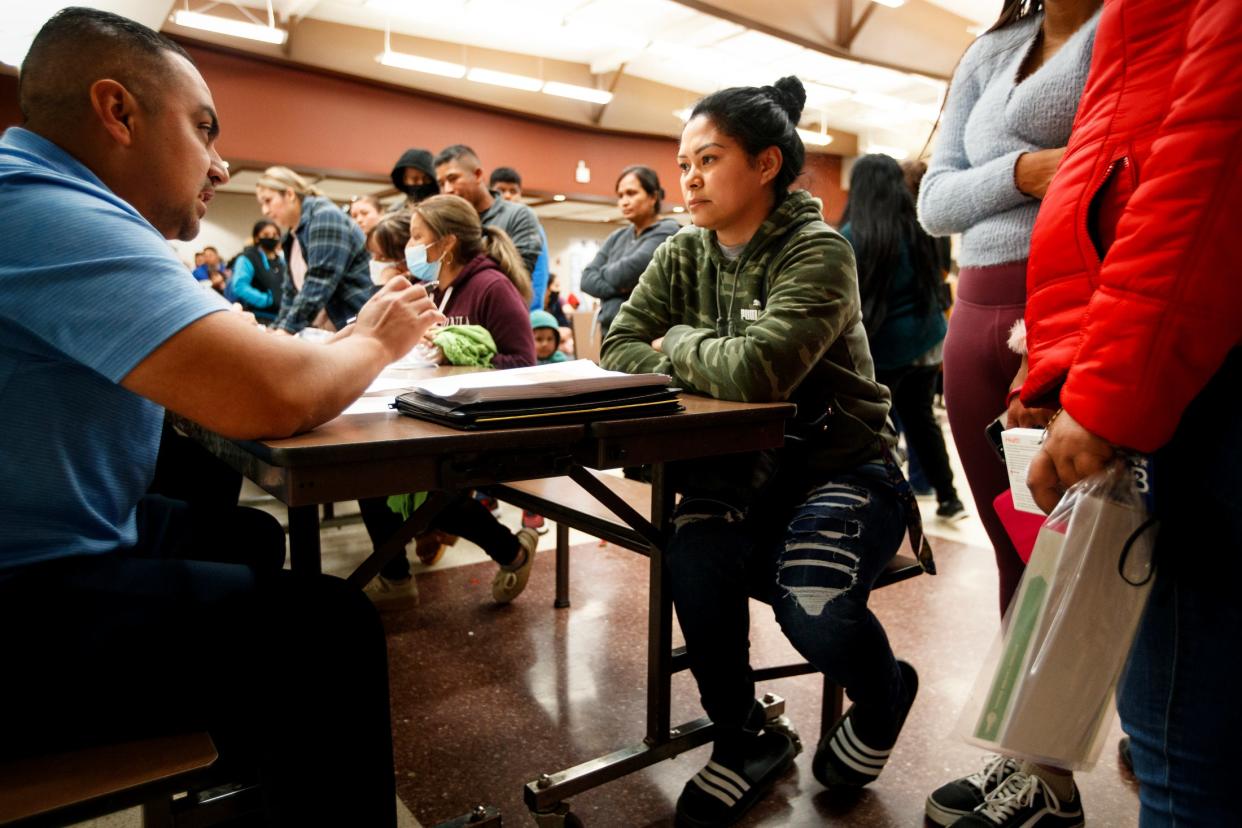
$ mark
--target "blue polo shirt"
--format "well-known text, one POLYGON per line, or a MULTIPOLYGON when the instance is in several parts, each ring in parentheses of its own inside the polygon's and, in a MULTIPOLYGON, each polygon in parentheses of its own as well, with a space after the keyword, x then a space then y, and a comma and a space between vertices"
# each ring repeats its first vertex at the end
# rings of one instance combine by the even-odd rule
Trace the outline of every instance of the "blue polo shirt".
POLYGON ((164 408, 123 389, 119 382, 158 346, 196 319, 229 307, 218 294, 202 289, 155 228, 75 158, 43 137, 21 128, 9 128, 0 139, 0 575, 8 568, 68 555, 104 553, 136 543, 135 507, 152 480, 164 408))

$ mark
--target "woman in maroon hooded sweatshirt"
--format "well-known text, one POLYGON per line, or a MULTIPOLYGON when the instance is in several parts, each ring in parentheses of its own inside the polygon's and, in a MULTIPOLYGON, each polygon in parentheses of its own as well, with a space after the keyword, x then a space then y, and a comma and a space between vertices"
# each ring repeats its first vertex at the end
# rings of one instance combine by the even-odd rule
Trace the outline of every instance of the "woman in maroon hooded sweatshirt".
MULTIPOLYGON (((450 325, 478 325, 489 331, 498 349, 491 364, 500 369, 535 365, 536 357, 529 312, 531 281, 518 252, 502 229, 482 226, 474 208, 461 197, 437 194, 412 207, 406 256, 410 280, 424 284, 450 325)), ((538 534, 526 527, 513 534, 467 491, 459 493, 434 521, 429 537, 462 536, 480 546, 499 566, 491 587, 494 601, 508 604, 524 590, 533 564, 538 534)), ((380 608, 399 609, 417 602, 417 590, 407 556, 398 555, 364 589, 380 608)), ((361 499, 360 507, 369 535, 377 549, 403 525, 403 519, 389 510, 385 498, 361 499)), ((422 560, 426 563, 437 561, 444 544, 431 544, 435 551, 422 560)), ((436 350, 440 363, 447 363, 442 351, 436 350)))
MULTIPOLYGON (((498 348, 491 365, 496 368, 510 368, 534 365, 536 360, 528 308, 532 294, 530 277, 517 250, 505 232, 499 228, 483 226, 473 205, 458 196, 436 195, 414 206, 410 221, 410 238, 406 250, 411 279, 425 283, 449 325, 475 325, 486 328, 498 348)), ((440 353, 441 364, 447 362, 440 353)))

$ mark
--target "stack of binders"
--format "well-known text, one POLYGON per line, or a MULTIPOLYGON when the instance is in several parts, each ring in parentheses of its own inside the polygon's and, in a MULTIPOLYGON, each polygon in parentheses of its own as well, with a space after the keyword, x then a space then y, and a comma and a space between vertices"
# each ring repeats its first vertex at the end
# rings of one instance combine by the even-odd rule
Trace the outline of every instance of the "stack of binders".
POLYGON ((428 380, 396 398, 396 408, 403 414, 462 429, 480 429, 531 426, 622 419, 673 414, 682 411, 676 389, 668 388, 671 378, 662 374, 628 374, 603 370, 587 359, 569 362, 498 371, 455 375, 428 380))

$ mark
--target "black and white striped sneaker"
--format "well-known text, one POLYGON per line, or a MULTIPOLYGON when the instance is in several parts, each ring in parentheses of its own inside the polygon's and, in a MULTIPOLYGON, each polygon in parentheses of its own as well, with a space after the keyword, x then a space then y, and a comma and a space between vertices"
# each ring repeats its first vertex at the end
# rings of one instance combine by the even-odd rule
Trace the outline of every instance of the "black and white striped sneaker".
POLYGON ((777 779, 793 764, 797 752, 790 738, 783 732, 766 730, 757 735, 747 737, 743 755, 731 761, 724 759, 720 752, 714 752, 713 757, 685 786, 677 802, 675 825, 679 828, 716 828, 733 824, 770 789, 777 779))
POLYGON ((930 821, 940 826, 951 826, 963 817, 971 813, 986 800, 987 796, 1002 785, 1008 777, 1020 769, 1019 763, 1013 759, 1002 755, 993 755, 988 757, 982 770, 943 785, 931 794, 926 801, 925 814, 930 821))
POLYGON ((852 705, 820 742, 812 763, 812 770, 816 779, 826 787, 861 787, 876 779, 886 764, 917 693, 918 677, 913 667, 906 662, 898 661, 905 691, 904 704, 897 712, 891 738, 881 743, 869 737, 865 738, 858 733, 855 722, 857 705, 852 705))

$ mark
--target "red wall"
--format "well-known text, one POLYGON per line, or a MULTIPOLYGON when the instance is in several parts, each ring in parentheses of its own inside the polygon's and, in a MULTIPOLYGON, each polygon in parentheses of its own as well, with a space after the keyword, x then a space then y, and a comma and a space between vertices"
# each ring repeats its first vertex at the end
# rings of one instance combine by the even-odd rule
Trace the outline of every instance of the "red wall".
POLYGON ((314 72, 264 63, 244 56, 193 48, 189 49, 212 90, 222 122, 221 152, 227 157, 307 167, 388 175, 392 164, 407 147, 418 146, 435 152, 452 143, 466 143, 476 150, 486 170, 503 165, 518 168, 528 189, 611 196, 616 173, 629 164, 644 163, 656 169, 663 182, 675 183, 676 142, 671 139, 617 136, 580 128, 550 124, 314 72), (585 160, 592 171, 592 184, 575 184, 573 175, 578 160, 585 160))
MULTIPOLYGON (((283 66, 236 53, 190 46, 189 50, 212 91, 222 123, 221 152, 227 159, 386 177, 394 160, 408 147, 421 146, 435 152, 452 143, 468 143, 478 152, 486 170, 503 165, 518 168, 528 189, 612 197, 615 174, 630 164, 643 163, 656 169, 673 205, 680 202, 675 158, 677 143, 672 139, 607 134, 585 128, 548 123, 319 72, 283 66), (592 170, 592 183, 583 186, 573 181, 574 168, 581 158, 592 170)), ((840 188, 840 157, 810 154, 800 184, 824 200, 827 220, 836 221, 846 198, 840 188)), ((19 123, 16 77, 0 76, 0 127, 19 123)))

